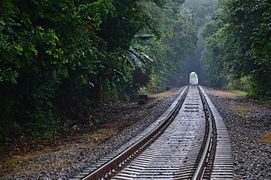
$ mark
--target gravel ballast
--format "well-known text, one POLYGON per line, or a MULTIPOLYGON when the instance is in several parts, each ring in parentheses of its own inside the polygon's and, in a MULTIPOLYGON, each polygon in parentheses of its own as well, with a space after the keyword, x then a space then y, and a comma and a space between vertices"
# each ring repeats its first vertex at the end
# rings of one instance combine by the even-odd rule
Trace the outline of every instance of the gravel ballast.
MULTIPOLYGON (((183 88, 179 89, 174 89, 163 93, 151 95, 149 103, 142 106, 139 106, 134 104, 129 107, 122 107, 121 111, 117 112, 115 116, 107 117, 107 119, 113 118, 115 120, 105 129, 101 128, 97 130, 95 136, 86 134, 81 135, 69 142, 62 145, 55 149, 39 153, 33 157, 21 158, 22 160, 16 163, 11 172, 5 173, 5 171, 0 172, 0 179, 35 179, 39 178, 44 179, 68 179, 77 175, 87 168, 90 168, 99 162, 100 159, 118 151, 128 145, 127 143, 138 134, 144 130, 158 118, 171 104, 176 98, 183 88), (102 141, 95 142, 97 137, 107 135, 102 141), (60 148, 60 150, 56 149, 60 148)), ((27 157, 31 155, 23 155, 27 157)))
POLYGON ((215 105, 223 118, 226 125, 228 129, 230 136, 232 145, 234 162, 234 179, 271 179, 271 148, 270 139, 267 139, 267 142, 263 142, 262 137, 266 134, 270 138, 271 128, 271 106, 263 105, 247 98, 235 95, 230 95, 226 92, 213 90, 209 90, 210 97, 215 105))
MULTIPOLYGON (((87 169, 92 169, 103 162, 107 157, 113 156, 121 151, 131 144, 138 134, 147 130, 150 126, 170 105, 181 91, 175 89, 160 95, 152 97, 148 104, 141 106, 134 104, 130 107, 124 106, 117 111, 115 115, 104 117, 108 119, 112 117, 113 121, 108 123, 109 125, 105 127, 100 127, 90 134, 86 133, 79 135, 60 145, 55 148, 50 148, 41 152, 27 154, 18 156, 18 160, 11 171, 0 170, 0 179, 35 179, 39 178, 44 179, 67 179, 79 175, 87 169)), ((271 179, 271 107, 257 102, 230 92, 208 89, 208 94, 223 118, 226 125, 229 131, 233 151, 234 165, 234 179, 271 179)))

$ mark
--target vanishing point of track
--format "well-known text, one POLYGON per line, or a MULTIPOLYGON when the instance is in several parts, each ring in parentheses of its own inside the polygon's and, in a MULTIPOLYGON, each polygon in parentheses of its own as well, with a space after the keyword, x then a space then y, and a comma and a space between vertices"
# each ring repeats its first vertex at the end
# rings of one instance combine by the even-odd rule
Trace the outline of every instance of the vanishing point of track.
POLYGON ((115 157, 111 157, 100 167, 91 172, 87 169, 76 178, 85 179, 128 179, 126 180, 135 179, 232 179, 233 175, 232 152, 228 133, 223 120, 216 109, 203 88, 199 86, 190 86, 185 88, 182 92, 166 112, 157 120, 156 125, 152 130, 142 137, 135 143, 115 157))

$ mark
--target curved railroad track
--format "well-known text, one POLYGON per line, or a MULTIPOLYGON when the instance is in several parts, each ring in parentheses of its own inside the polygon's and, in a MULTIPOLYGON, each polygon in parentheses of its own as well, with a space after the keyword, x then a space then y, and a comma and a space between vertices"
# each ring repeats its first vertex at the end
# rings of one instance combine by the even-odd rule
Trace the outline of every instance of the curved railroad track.
POLYGON ((201 86, 190 86, 185 88, 166 112, 156 121, 153 129, 146 133, 135 143, 115 157, 109 157, 100 167, 93 171, 87 169, 76 178, 83 179, 176 179, 232 179, 233 175, 233 170, 231 148, 228 132, 221 117, 211 101, 201 86))

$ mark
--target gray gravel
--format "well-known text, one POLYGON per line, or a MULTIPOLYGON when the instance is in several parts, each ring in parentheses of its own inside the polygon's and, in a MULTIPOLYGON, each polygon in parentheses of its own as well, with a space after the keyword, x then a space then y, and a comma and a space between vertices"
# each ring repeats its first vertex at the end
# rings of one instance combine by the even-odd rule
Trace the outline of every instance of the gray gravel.
MULTIPOLYGON (((22 163, 28 163, 33 164, 33 168, 36 164, 43 165, 42 172, 37 172, 31 176, 27 176, 24 174, 19 174, 1 177, 0 179, 60 179, 67 179, 76 176, 82 172, 87 169, 95 168, 97 164, 100 164, 104 157, 109 157, 117 153, 122 149, 129 145, 131 139, 144 130, 158 118, 170 105, 176 98, 178 94, 176 93, 172 96, 167 98, 159 99, 157 104, 149 109, 147 115, 143 116, 139 114, 137 118, 138 120, 137 122, 126 128, 120 133, 97 146, 94 150, 90 152, 84 149, 80 149, 79 147, 77 151, 71 151, 67 150, 66 152, 60 151, 59 153, 58 151, 51 153, 43 155, 29 162, 22 162, 21 166, 25 165, 22 163), (70 164, 66 164, 60 169, 55 169, 51 167, 46 168, 48 167, 46 162, 50 162, 64 158, 69 158, 73 159, 70 164)), ((144 106, 141 108, 144 109, 144 106)))
MULTIPOLYGON (((261 105, 245 98, 230 98, 218 97, 211 95, 210 97, 216 106, 222 116, 229 131, 230 137, 232 142, 234 162, 234 179, 271 179, 271 144, 262 143, 259 138, 263 133, 271 131, 271 107, 261 105), (232 110, 232 104, 237 105, 247 105, 261 110, 260 112, 256 110, 254 111, 243 113, 238 113, 232 110)), ((134 124, 128 127, 114 137, 109 139, 90 152, 84 149, 79 149, 75 151, 58 152, 58 151, 37 158, 30 162, 35 168, 35 164, 41 164, 44 166, 42 172, 37 172, 30 177, 23 174, 19 174, 11 176, 0 177, 0 179, 56 179, 60 178, 65 179, 76 176, 87 169, 92 169, 103 162, 103 159, 109 158, 131 144, 132 143, 131 139, 144 130, 158 118, 169 106, 175 99, 177 95, 175 95, 169 98, 161 100, 161 103, 150 109, 147 116, 138 115, 138 121, 134 124), (74 160, 69 164, 65 164, 61 169, 47 168, 47 162, 51 162, 57 159, 66 158, 72 158, 74 160)))
POLYGON ((232 143, 234 162, 234 179, 271 179, 271 144, 262 143, 259 138, 262 134, 267 132, 271 132, 271 108, 260 104, 247 98, 240 97, 234 98, 230 98, 220 97, 214 96, 211 92, 210 97, 216 106, 224 120, 229 132, 232 143), (251 110, 247 112, 238 112, 231 110, 237 106, 245 106, 243 105, 251 107, 251 110))

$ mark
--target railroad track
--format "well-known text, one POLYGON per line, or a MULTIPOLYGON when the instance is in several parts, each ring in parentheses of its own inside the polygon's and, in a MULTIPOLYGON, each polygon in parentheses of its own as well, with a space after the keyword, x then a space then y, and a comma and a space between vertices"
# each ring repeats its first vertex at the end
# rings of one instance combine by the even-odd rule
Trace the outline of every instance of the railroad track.
POLYGON ((148 132, 142 135, 138 141, 122 152, 115 156, 105 159, 103 164, 93 171, 93 169, 87 169, 78 176, 79 179, 130 179, 221 179, 232 179, 233 175, 233 169, 230 140, 227 130, 221 117, 202 87, 198 86, 190 86, 185 88, 171 106, 154 124, 152 129, 148 132))

